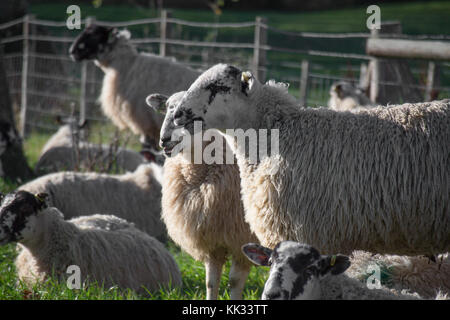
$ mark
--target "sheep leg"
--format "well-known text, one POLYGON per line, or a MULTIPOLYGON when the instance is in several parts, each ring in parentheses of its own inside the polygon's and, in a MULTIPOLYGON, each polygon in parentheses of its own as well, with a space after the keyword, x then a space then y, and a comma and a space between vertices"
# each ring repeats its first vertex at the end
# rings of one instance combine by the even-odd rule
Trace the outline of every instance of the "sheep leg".
POLYGON ((218 296, 219 289, 221 276, 222 272, 222 268, 225 261, 215 260, 212 259, 205 262, 206 276, 206 282, 207 300, 217 300, 218 296))
POLYGON ((230 269, 229 277, 230 297, 231 300, 238 300, 242 299, 242 294, 244 286, 249 274, 250 270, 250 265, 237 262, 234 258, 230 269))

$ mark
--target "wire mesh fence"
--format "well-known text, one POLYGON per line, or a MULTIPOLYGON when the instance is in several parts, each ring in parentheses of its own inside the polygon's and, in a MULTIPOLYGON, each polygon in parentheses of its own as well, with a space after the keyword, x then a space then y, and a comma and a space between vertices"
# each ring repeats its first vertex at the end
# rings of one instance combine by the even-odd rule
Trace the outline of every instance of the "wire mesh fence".
MULTIPOLYGON (((238 23, 206 23, 178 20, 163 12, 162 17, 123 22, 96 21, 92 18, 81 20, 82 27, 91 22, 130 30, 133 43, 142 51, 174 57, 179 61, 199 70, 204 70, 219 62, 228 63, 256 72, 261 80, 274 79, 290 83, 290 92, 309 106, 326 106, 331 85, 335 82, 345 80, 357 85, 364 85, 365 71, 373 58, 365 54, 365 42, 371 33, 343 33, 335 34, 286 32, 270 26, 266 20, 258 18, 254 21, 238 23), (305 71, 303 61, 308 61, 308 67, 305 71)), ((0 25, 2 42, 3 60, 15 109, 20 111, 23 135, 37 129, 52 132, 58 128, 54 117, 75 114, 92 121, 102 123, 106 121, 96 101, 101 91, 103 72, 92 62, 75 63, 68 56, 69 46, 81 30, 69 30, 64 22, 49 21, 36 19, 31 15, 0 25)), ((402 83, 401 78, 380 81, 379 85, 392 92, 403 90, 405 86, 416 91, 422 101, 450 97, 450 64, 446 62, 437 63, 420 60, 403 60, 411 74, 411 83, 402 83), (430 79, 431 65, 433 72, 430 79)), ((447 41, 450 37, 443 35, 423 35, 415 38, 436 39, 447 41)), ((403 96, 390 103, 408 102, 403 96)), ((405 35, 396 35, 401 38, 412 38, 405 35)))

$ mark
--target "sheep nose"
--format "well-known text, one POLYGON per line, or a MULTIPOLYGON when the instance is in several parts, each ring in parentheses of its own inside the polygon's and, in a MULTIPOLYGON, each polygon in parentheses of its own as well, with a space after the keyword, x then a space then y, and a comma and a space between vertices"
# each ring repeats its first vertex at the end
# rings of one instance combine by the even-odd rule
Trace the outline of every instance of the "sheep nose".
POLYGON ((162 136, 160 137, 160 141, 159 143, 160 147, 164 147, 166 143, 170 141, 171 139, 171 137, 169 136, 162 136))

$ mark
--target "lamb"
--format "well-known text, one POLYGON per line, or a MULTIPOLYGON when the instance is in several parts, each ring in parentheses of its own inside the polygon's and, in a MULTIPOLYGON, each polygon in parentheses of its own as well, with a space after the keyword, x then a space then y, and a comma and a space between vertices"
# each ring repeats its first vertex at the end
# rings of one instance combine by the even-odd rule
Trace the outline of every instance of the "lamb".
POLYGON ((328 107, 334 110, 339 111, 343 111, 358 110, 362 108, 369 108, 374 106, 369 99, 359 87, 354 87, 351 83, 344 81, 340 81, 331 85, 330 94, 330 98, 328 102, 328 107))
POLYGON ((44 281, 54 274, 61 280, 66 280, 68 267, 74 265, 79 267, 82 283, 93 281, 108 288, 116 285, 122 289, 129 288, 143 295, 147 290, 154 292, 163 287, 177 287, 181 285, 181 275, 175 260, 159 241, 135 228, 133 224, 110 215, 96 215, 89 217, 83 217, 67 221, 63 219, 63 213, 57 208, 48 206, 45 201, 46 194, 34 195, 25 191, 16 191, 5 196, 0 207, 0 245, 15 242, 19 242, 20 252, 15 262, 19 279, 29 286, 44 281))
POLYGON ((175 141, 169 140, 174 132, 172 107, 185 92, 179 92, 168 98, 160 94, 150 95, 147 99, 147 103, 156 110, 162 112, 167 105, 167 113, 161 131, 161 145, 166 153, 173 155, 164 163, 164 179, 162 187, 162 218, 166 225, 171 239, 194 258, 204 263, 206 271, 206 277, 207 299, 217 299, 222 269, 227 257, 232 255, 232 264, 229 277, 230 293, 230 299, 242 299, 242 293, 251 265, 242 253, 240 249, 242 245, 250 241, 257 241, 244 219, 243 206, 240 197, 240 186, 239 171, 237 165, 203 164, 195 164, 190 161, 191 154, 187 152, 178 154, 171 154, 175 141))
POLYGON ((365 284, 343 273, 351 266, 350 258, 344 255, 321 255, 318 250, 309 245, 291 241, 283 241, 276 245, 273 250, 254 243, 245 244, 242 249, 248 258, 257 265, 270 266, 270 273, 261 298, 268 301, 273 299, 282 300, 389 300, 422 299, 419 295, 406 292, 399 293, 394 290, 370 288, 365 284))
POLYGON ((241 189, 246 218, 262 245, 272 248, 280 241, 289 240, 308 243, 322 252, 339 252, 348 254, 357 249, 372 252, 405 255, 431 255, 450 251, 449 171, 450 137, 450 100, 375 108, 354 113, 333 111, 326 108, 298 108, 295 99, 287 93, 287 86, 270 81, 263 86, 248 72, 243 72, 232 66, 220 64, 208 70, 193 83, 174 109, 174 124, 192 132, 194 119, 200 121, 204 128, 229 129, 263 129, 259 134, 268 133, 267 146, 262 139, 253 143, 262 151, 265 146, 269 152, 255 159, 242 144, 236 145, 236 132, 228 130, 224 134, 233 149, 240 169, 241 189))
POLYGON ((146 106, 145 99, 149 92, 160 92, 164 94, 170 94, 187 89, 192 82, 198 77, 199 72, 169 58, 160 57, 152 54, 144 53, 138 53, 135 47, 129 42, 130 34, 126 30, 120 32, 116 29, 91 24, 79 35, 71 46, 69 52, 74 61, 93 60, 105 73, 100 99, 102 109, 106 116, 117 126, 121 129, 129 128, 136 134, 141 135, 141 140, 146 146, 156 150, 159 139, 159 133, 163 119, 162 115, 156 113, 146 106), (176 81, 174 81, 173 75, 176 75, 176 81))
POLYGON ((61 126, 55 134, 47 141, 42 150, 35 168, 36 175, 42 175, 48 173, 64 170, 71 170, 84 169, 88 170, 97 169, 106 170, 114 168, 119 171, 133 171, 141 164, 147 161, 153 161, 159 163, 162 157, 152 150, 144 150, 140 153, 120 147, 116 148, 108 145, 101 145, 79 140, 78 131, 85 125, 81 125, 69 118, 70 122, 61 126))
POLYGON ((84 173, 72 172, 61 172, 45 175, 23 185, 18 189, 34 193, 48 193, 50 205, 59 208, 65 215, 66 219, 74 218, 81 214, 110 213, 134 223, 136 227, 163 242, 166 242, 167 232, 165 226, 161 219, 161 184, 162 168, 154 163, 140 165, 134 172, 117 175, 105 174, 93 172, 84 173))

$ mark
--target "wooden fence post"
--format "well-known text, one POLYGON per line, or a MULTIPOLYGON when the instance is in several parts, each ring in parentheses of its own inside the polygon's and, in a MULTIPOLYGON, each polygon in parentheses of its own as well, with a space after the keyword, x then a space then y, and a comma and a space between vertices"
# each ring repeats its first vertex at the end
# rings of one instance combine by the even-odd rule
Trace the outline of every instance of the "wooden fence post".
POLYGON ((258 80, 263 83, 265 82, 266 74, 266 50, 261 48, 267 44, 267 31, 264 25, 268 24, 267 23, 267 19, 263 17, 256 17, 255 24, 254 43, 253 64, 252 68, 258 80))
MULTIPOLYGON (((80 86, 79 109, 79 124, 81 124, 85 121, 86 117, 86 99, 87 79, 87 75, 88 61, 84 60, 83 59, 81 66, 81 79, 80 86)), ((93 23, 95 22, 95 17, 88 17, 87 16, 85 25, 88 26, 93 23)), ((80 132, 81 138, 84 138, 84 131, 83 128, 80 132)))
POLYGON ((426 85, 425 97, 425 101, 431 101, 432 99, 432 93, 434 84, 435 72, 435 62, 431 61, 428 64, 427 80, 426 85))
POLYGON ((307 105, 307 89, 308 85, 309 67, 309 61, 307 60, 302 60, 301 67, 300 91, 299 94, 299 105, 303 107, 307 105))
POLYGON ((161 13, 160 34, 160 49, 159 47, 160 56, 166 56, 170 55, 168 47, 166 41, 167 38, 170 33, 170 25, 167 24, 167 19, 171 17, 171 13, 166 10, 162 10, 161 13))
MULTIPOLYGON (((412 74, 407 61, 390 57, 389 59, 382 57, 380 58, 373 56, 369 64, 370 86, 370 98, 372 102, 383 104, 391 103, 414 102, 423 101, 423 95, 417 87, 417 82, 412 74)), ((377 39, 380 34, 389 34, 394 35, 403 33, 399 22, 386 22, 381 24, 381 30, 372 30, 372 39, 369 39, 366 45, 366 53, 370 54, 371 48, 369 44, 378 41, 382 39, 377 39)))
POLYGON ((20 122, 20 126, 19 130, 22 137, 25 137, 26 129, 27 104, 27 95, 28 73, 29 51, 29 26, 30 16, 25 14, 23 24, 23 53, 21 83, 21 99, 20 122))

